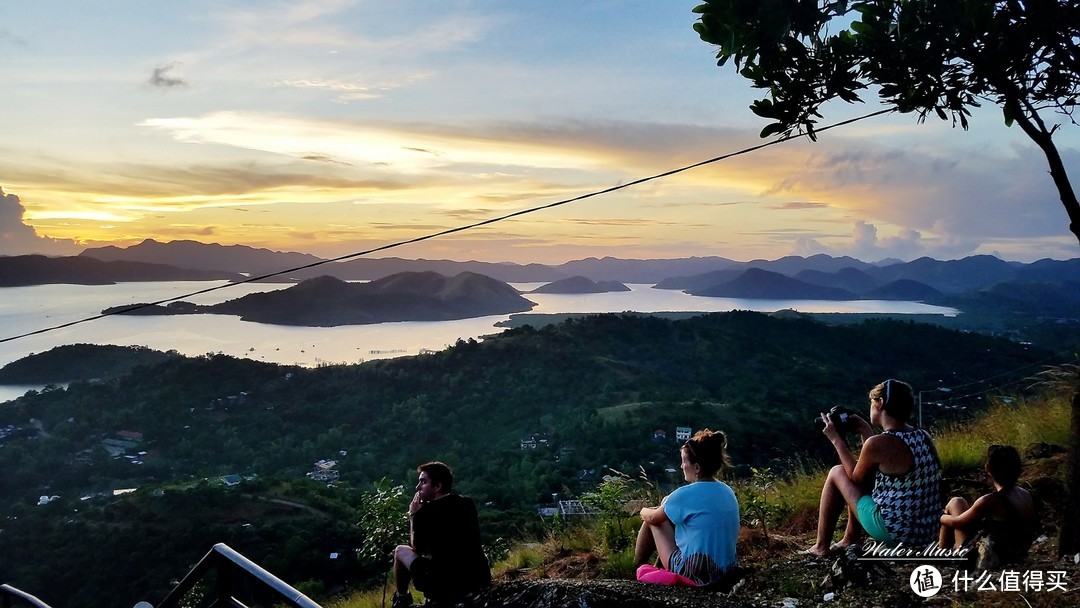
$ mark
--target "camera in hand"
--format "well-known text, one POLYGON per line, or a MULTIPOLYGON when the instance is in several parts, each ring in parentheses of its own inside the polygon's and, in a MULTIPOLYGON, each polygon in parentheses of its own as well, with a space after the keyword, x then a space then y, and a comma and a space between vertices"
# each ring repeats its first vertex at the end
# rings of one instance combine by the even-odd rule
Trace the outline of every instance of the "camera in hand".
MULTIPOLYGON (((842 433, 850 432, 857 428, 855 417, 856 413, 849 409, 838 405, 832 407, 827 414, 831 420, 835 428, 842 433)), ((819 416, 815 421, 815 427, 819 432, 824 430, 825 424, 819 416)))

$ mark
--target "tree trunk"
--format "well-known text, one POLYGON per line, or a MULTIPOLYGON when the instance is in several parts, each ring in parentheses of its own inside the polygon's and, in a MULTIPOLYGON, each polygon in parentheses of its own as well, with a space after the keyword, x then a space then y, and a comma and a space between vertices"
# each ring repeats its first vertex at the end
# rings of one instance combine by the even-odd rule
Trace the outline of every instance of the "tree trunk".
POLYGON ((1071 418, 1069 452, 1067 467, 1067 493, 1066 504, 1059 538, 1058 557, 1080 553, 1080 527, 1076 515, 1080 510, 1080 386, 1074 393, 1071 403, 1071 418))
POLYGON ((1060 199, 1070 220, 1069 229, 1077 238, 1080 243, 1080 204, 1072 187, 1062 159, 1052 139, 1052 130, 1047 129, 1033 107, 1029 106, 1025 108, 1021 107, 1021 102, 1009 98, 1005 103, 1010 106, 1015 121, 1034 143, 1042 150, 1048 161, 1051 176, 1059 192, 1060 199))
MULTIPOLYGON (((1070 229, 1080 241, 1080 207, 1059 153, 1052 140, 1053 131, 1045 126, 1034 107, 1018 95, 1005 100, 1005 104, 1020 127, 1044 153, 1050 167, 1050 172, 1070 220, 1070 229)), ((1080 513, 1080 386, 1073 394, 1070 414, 1069 451, 1066 482, 1067 496, 1065 514, 1074 514, 1064 516, 1060 533, 1058 550, 1059 556, 1080 553, 1080 529, 1075 514, 1080 513)))

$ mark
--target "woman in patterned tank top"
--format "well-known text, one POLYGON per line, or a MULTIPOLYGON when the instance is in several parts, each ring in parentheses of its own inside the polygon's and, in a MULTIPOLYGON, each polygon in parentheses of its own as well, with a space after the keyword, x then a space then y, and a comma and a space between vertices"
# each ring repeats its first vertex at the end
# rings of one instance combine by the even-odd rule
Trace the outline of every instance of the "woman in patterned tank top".
POLYGON ((864 529, 874 540, 892 547, 901 544, 910 549, 924 549, 936 540, 938 516, 941 512, 940 481, 940 464, 934 444, 929 434, 908 424, 914 405, 914 392, 908 383, 890 379, 874 387, 869 394, 870 404, 869 423, 860 416, 851 415, 848 428, 861 434, 863 444, 857 459, 850 451, 832 416, 822 413, 823 433, 835 447, 841 463, 830 470, 821 494, 816 544, 806 552, 823 557, 858 542, 864 529), (840 515, 846 506, 849 516, 843 538, 835 545, 830 544, 840 515), (882 428, 882 433, 874 433, 874 427, 882 428))

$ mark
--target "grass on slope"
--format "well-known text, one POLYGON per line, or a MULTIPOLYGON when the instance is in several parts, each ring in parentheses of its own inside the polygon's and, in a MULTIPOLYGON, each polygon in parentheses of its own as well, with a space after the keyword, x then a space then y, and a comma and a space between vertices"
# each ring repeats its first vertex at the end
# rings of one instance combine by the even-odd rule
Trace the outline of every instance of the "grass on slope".
MULTIPOLYGON (((740 542, 741 561, 750 566, 773 564, 809 540, 815 528, 819 498, 825 471, 820 465, 802 462, 791 467, 792 472, 782 479, 760 469, 752 477, 730 481, 739 498, 744 528, 757 528, 753 531, 745 530, 740 542), (761 543, 762 520, 774 537, 773 541, 761 543)), ((1031 400, 1013 399, 996 400, 985 414, 972 421, 939 429, 933 432, 946 476, 971 475, 981 468, 989 444, 1008 443, 1022 451, 1033 442, 1067 446, 1070 415, 1068 397, 1049 395, 1031 400)), ((638 523, 635 515, 629 515, 622 520, 629 547, 610 550, 611 540, 602 528, 605 522, 598 518, 589 526, 550 529, 545 540, 523 539, 513 544, 506 557, 492 565, 496 581, 518 578, 550 578, 569 577, 633 578, 632 537, 638 523), (573 566, 591 565, 579 573, 573 566)), ((381 605, 382 590, 378 589, 345 597, 328 604, 328 608, 369 608, 381 605)), ((773 581, 775 588, 785 591, 785 581, 773 581)), ((799 583, 792 578, 788 587, 799 583)))

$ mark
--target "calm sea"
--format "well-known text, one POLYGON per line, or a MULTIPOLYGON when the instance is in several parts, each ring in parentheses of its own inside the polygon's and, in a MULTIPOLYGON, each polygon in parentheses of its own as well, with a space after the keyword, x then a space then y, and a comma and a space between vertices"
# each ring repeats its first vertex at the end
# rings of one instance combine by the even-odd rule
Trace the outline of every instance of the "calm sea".
MULTIPOLYGON (((504 331, 493 324, 508 318, 507 314, 455 321, 431 322, 402 322, 328 328, 278 326, 241 321, 238 317, 222 315, 189 315, 153 317, 112 316, 15 340, 0 343, 0 365, 61 345, 83 343, 145 346, 162 351, 174 350, 190 357, 217 352, 264 361, 312 366, 324 363, 355 363, 371 359, 414 355, 425 349, 441 350, 461 339, 475 338, 504 331)), ((955 315, 956 310, 911 302, 864 300, 852 301, 756 300, 699 297, 672 290, 653 289, 650 285, 630 285, 630 292, 579 295, 523 294, 537 305, 533 313, 663 312, 668 311, 712 312, 733 310, 827 312, 916 314, 921 313, 955 315)), ((97 315, 106 307, 162 300, 225 283, 221 282, 160 282, 152 283, 126 283, 104 286, 49 285, 0 289, 0 339, 68 323, 97 315)), ((212 304, 255 292, 286 288, 292 284, 244 284, 185 299, 200 304, 212 304)), ((0 403, 17 397, 35 386, 0 386, 0 403)), ((528 291, 542 284, 514 284, 520 291, 528 291)))

